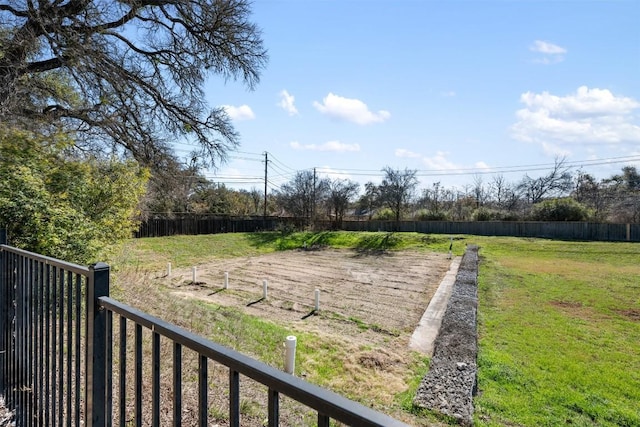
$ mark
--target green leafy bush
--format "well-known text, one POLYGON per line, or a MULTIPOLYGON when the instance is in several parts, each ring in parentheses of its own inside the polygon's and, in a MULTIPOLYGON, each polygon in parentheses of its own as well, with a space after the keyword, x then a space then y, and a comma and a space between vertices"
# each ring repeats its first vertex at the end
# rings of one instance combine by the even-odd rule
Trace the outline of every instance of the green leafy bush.
POLYGON ((420 221, 444 221, 449 219, 446 213, 441 211, 437 212, 430 210, 420 210, 416 215, 416 219, 420 221))
POLYGON ((139 200, 144 195, 148 172, 132 161, 119 161, 114 159, 74 158, 66 154, 72 142, 66 135, 56 135, 46 138, 28 132, 12 129, 0 129, 0 174, 3 178, 0 182, 0 227, 5 227, 11 244, 31 251, 77 263, 88 263, 105 254, 110 245, 122 239, 130 237, 137 226, 135 219, 139 200))
POLYGON ((586 221, 590 216, 590 212, 586 207, 573 199, 567 198, 546 200, 535 205, 534 206, 531 215, 533 220, 544 221, 586 221))
POLYGON ((384 208, 379 210, 374 214, 373 218, 374 220, 387 221, 395 220, 395 216, 394 212, 390 209, 388 208, 384 208))

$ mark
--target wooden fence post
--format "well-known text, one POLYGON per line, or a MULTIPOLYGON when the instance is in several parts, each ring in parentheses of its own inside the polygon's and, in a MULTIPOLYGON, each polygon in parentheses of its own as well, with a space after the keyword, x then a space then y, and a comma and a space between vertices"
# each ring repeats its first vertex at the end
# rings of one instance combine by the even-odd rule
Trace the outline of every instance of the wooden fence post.
POLYGON ((89 267, 90 273, 87 286, 86 297, 87 316, 86 327, 86 427, 103 427, 107 425, 107 418, 112 416, 106 413, 107 403, 106 398, 107 392, 106 388, 107 380, 107 312, 100 307, 97 300, 103 296, 109 296, 109 276, 110 268, 106 263, 98 263, 89 267))

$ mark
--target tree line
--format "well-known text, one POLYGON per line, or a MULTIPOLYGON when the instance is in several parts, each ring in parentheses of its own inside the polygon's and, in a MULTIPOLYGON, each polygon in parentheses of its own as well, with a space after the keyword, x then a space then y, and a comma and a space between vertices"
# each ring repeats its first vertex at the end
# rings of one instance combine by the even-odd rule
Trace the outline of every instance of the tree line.
MULTIPOLYGON (((315 220, 332 221, 336 228, 345 217, 351 218, 400 221, 404 219, 417 220, 484 221, 493 220, 582 221, 628 223, 640 222, 640 175, 635 166, 624 166, 619 173, 599 180, 585 171, 567 166, 565 159, 558 157, 548 171, 536 178, 526 174, 518 181, 510 182, 502 175, 475 175, 470 183, 460 188, 447 188, 437 181, 419 190, 418 170, 383 167, 383 180, 378 184, 369 181, 363 186, 349 179, 334 179, 317 176, 314 170, 298 171, 291 180, 267 195, 267 213, 271 216, 291 216, 306 219, 309 225, 315 220)), ((248 190, 235 190, 208 180, 192 168, 184 168, 182 177, 178 171, 155 191, 151 190, 146 208, 147 215, 166 217, 188 214, 205 215, 258 216, 264 213, 264 193, 255 188, 248 190), (175 192, 166 190, 175 187, 175 192)))

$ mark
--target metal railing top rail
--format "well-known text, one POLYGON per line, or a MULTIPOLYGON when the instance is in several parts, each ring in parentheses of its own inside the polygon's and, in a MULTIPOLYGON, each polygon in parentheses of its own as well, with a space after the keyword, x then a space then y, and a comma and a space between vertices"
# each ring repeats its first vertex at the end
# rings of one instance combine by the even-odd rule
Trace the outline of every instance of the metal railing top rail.
POLYGON ((104 308, 135 322, 155 332, 235 371, 295 400, 300 402, 321 414, 350 425, 400 427, 409 427, 404 423, 330 391, 314 385, 296 377, 285 373, 233 350, 201 337, 195 334, 108 297, 98 297, 98 304, 104 308))
POLYGON ((85 276, 89 276, 90 270, 88 267, 68 262, 62 261, 58 259, 42 255, 7 245, 1 244, 0 247, 0 251, 5 251, 10 253, 14 253, 39 262, 56 267, 62 268, 67 271, 85 276))

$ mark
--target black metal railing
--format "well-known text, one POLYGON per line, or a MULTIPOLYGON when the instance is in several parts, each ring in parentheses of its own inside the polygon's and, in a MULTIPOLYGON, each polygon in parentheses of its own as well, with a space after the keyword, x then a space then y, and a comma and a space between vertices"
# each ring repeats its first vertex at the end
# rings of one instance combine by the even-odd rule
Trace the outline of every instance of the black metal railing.
POLYGON ((55 425, 78 426, 82 423, 83 412, 81 403, 84 399, 85 387, 82 381, 84 368, 85 330, 86 324, 84 312, 86 305, 83 300, 84 292, 91 269, 2 245, 0 251, 0 391, 4 395, 6 405, 15 411, 16 425, 55 425))
POLYGON ((216 417, 210 415, 209 394, 213 386, 210 371, 212 364, 223 365, 228 371, 226 388, 227 412, 217 417, 228 420, 230 426, 241 426, 241 379, 245 377, 266 387, 266 420, 269 426, 279 426, 281 394, 317 412, 317 426, 329 426, 332 419, 353 426, 406 426, 402 422, 194 334, 109 297, 109 266, 101 263, 88 268, 35 254, 5 245, 0 245, 0 393, 5 396, 7 407, 14 411, 17 426, 62 426, 159 425, 163 424, 208 426, 216 417), (196 421, 183 419, 184 349, 196 355, 197 411, 196 421), (170 380, 161 374, 161 365, 171 365, 170 380), (169 357, 163 358, 161 348, 171 348, 169 357), (119 328, 113 329, 114 319, 119 321, 119 328), (143 340, 144 330, 151 339, 143 340))

